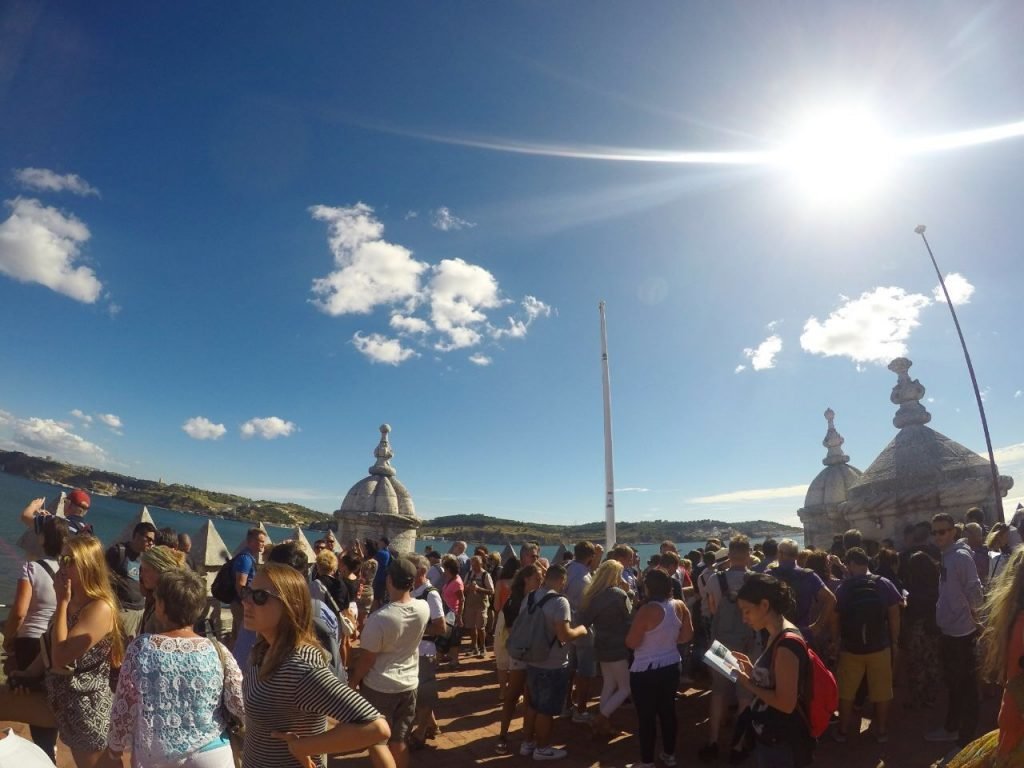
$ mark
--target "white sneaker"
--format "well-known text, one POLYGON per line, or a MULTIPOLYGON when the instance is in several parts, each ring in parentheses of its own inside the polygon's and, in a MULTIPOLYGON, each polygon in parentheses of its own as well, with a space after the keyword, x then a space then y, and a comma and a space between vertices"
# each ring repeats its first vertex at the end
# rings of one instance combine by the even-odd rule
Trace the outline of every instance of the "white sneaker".
POLYGON ((672 755, 662 752, 660 755, 660 759, 666 768, 673 768, 677 765, 676 758, 672 755))
POLYGON ((944 728, 939 728, 925 733, 924 740, 930 742, 955 742, 959 737, 958 731, 948 731, 944 728))
POLYGON ((521 744, 519 752, 521 756, 528 756, 534 753, 536 749, 536 746, 534 742, 527 742, 525 741, 521 744))
POLYGON ((583 711, 585 712, 574 711, 572 715, 572 721, 575 723, 579 723, 588 724, 592 722, 593 718, 590 712, 583 711))
POLYGON ((567 750, 549 747, 545 748, 538 748, 533 751, 533 759, 536 761, 541 761, 556 760, 564 758, 567 756, 567 750))

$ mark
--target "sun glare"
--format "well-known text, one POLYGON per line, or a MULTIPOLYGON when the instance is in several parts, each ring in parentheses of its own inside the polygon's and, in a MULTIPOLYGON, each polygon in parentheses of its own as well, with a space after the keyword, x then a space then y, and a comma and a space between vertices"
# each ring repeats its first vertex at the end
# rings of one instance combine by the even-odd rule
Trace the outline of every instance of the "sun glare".
POLYGON ((867 197, 883 186, 895 159, 894 145, 886 136, 879 121, 869 112, 854 108, 838 108, 809 113, 799 122, 790 140, 778 155, 779 163, 791 176, 798 189, 811 202, 828 205, 854 203, 867 197))

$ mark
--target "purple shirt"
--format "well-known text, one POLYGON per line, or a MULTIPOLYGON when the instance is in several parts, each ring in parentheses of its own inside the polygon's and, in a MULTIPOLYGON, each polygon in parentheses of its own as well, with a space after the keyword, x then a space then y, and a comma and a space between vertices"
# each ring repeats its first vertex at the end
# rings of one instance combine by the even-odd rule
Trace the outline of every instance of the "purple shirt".
POLYGON ((796 624, 806 636, 806 631, 812 621, 811 612, 815 600, 820 591, 828 588, 817 574, 808 569, 798 567, 795 561, 784 561, 773 567, 768 569, 767 573, 787 583, 793 591, 796 605, 796 624))

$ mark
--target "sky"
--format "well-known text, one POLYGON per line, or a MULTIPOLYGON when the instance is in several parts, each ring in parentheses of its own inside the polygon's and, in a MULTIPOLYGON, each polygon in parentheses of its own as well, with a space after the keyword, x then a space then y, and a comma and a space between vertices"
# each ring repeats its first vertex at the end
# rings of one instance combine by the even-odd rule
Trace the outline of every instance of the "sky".
POLYGON ((923 223, 956 305, 982 390, 1000 470, 1020 478, 1006 503, 1011 510, 1024 494, 1024 370, 1015 329, 1024 269, 1019 223, 1024 153, 1024 7, 1014 2, 748 4, 618 3, 390 3, 250 4, 243 15, 222 4, 106 4, 99 8, 16 1, 0 9, 0 446, 131 474, 333 510, 372 463, 380 423, 390 423, 395 466, 423 518, 466 512, 566 524, 599 520, 604 512, 604 458, 598 301, 607 302, 618 520, 795 519, 808 484, 821 468, 828 406, 854 465, 864 470, 893 436, 890 359, 906 355, 924 387, 933 428, 983 453, 978 411, 953 324, 916 226, 923 223))

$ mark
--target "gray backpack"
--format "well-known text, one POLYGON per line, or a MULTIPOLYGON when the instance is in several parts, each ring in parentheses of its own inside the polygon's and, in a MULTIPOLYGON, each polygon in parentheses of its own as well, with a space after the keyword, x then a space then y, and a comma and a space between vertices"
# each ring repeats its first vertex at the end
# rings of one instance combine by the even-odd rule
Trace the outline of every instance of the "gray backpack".
POLYGON ((551 648, 558 639, 550 637, 546 618, 542 610, 544 605, 555 598, 566 599, 563 595, 553 592, 546 595, 534 605, 534 593, 528 595, 526 609, 517 616, 510 631, 506 646, 510 657, 528 664, 545 661, 548 657, 551 648))
MULTIPOLYGON (((730 589, 727 573, 722 571, 716 574, 722 598, 717 606, 716 611, 712 618, 711 629, 712 638, 716 639, 730 647, 734 645, 753 638, 754 634, 753 630, 743 622, 742 616, 736 601, 736 593, 730 589)), ((744 582, 750 573, 744 572, 744 582)))

